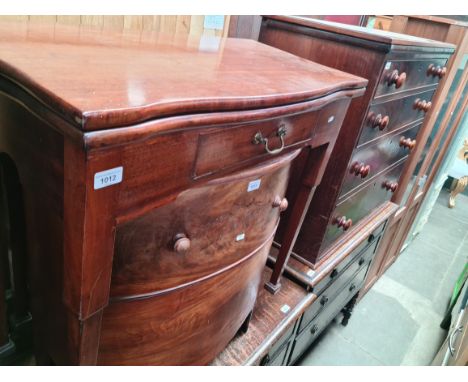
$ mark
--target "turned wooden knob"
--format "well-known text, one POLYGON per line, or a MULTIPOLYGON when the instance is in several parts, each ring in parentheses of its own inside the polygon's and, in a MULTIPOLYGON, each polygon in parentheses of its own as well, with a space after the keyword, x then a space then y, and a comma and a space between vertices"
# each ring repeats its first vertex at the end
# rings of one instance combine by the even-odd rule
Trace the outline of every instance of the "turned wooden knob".
POLYGON ((427 74, 428 76, 439 77, 440 79, 444 77, 447 71, 447 69, 444 65, 444 67, 433 65, 435 64, 430 64, 427 70, 427 74))
POLYGON ((387 127, 389 123, 389 116, 382 116, 382 114, 379 114, 375 115, 374 113, 370 113, 369 117, 368 118, 369 123, 372 128, 376 128, 378 127, 381 131, 387 127))
POLYGON ((387 191, 391 191, 393 193, 397 190, 398 186, 398 182, 384 181, 382 185, 382 188, 385 188, 387 191))
POLYGON ((416 143, 416 140, 413 140, 409 138, 405 138, 403 135, 400 139, 399 143, 400 147, 404 147, 410 150, 411 150, 415 147, 416 143))
POLYGON ((346 216, 343 216, 335 218, 332 224, 333 224, 344 230, 342 231, 345 231, 349 229, 352 225, 352 221, 351 219, 347 219, 346 216))
POLYGON ((399 88, 405 83, 406 79, 406 74, 405 72, 399 73, 398 70, 393 70, 389 76, 388 77, 387 82, 388 86, 390 86, 394 85, 397 89, 399 88))
POLYGON ((185 253, 190 249, 191 243, 190 239, 184 234, 181 233, 174 236, 174 244, 173 248, 175 252, 181 254, 185 253))
POLYGON ((280 196, 276 196, 273 203, 273 207, 278 208, 279 208, 280 213, 281 212, 286 210, 288 206, 288 202, 286 198, 281 198, 280 196))
POLYGON ((418 98, 417 98, 414 103, 413 106, 414 109, 417 109, 425 112, 429 111, 432 105, 432 104, 430 101, 422 100, 418 98))
POLYGON ((367 177, 370 171, 370 166, 368 165, 363 164, 365 163, 354 162, 351 167, 350 169, 350 173, 355 174, 353 175, 358 176, 360 175, 362 179, 363 178, 367 177))

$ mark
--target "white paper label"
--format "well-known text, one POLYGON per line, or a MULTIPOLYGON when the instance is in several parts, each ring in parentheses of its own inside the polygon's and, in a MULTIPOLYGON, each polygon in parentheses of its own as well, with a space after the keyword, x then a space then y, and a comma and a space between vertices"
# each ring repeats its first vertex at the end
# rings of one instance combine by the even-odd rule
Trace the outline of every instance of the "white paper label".
POLYGON ((312 277, 314 275, 314 271, 312 270, 308 270, 310 271, 307 271, 306 275, 310 277, 312 277))
POLYGON ((391 68, 392 62, 387 62, 385 66, 385 70, 387 70, 391 68))
POLYGON ((284 305, 280 308, 280 310, 281 312, 286 313, 290 310, 290 306, 286 304, 284 305))
POLYGON ((104 171, 99 172, 95 174, 94 179, 94 188, 95 190, 107 187, 122 182, 123 176, 123 167, 118 167, 104 171))
POLYGON ((334 116, 330 116, 328 119, 328 123, 330 123, 334 121, 335 117, 334 116))
POLYGON ((236 237, 236 242, 241 241, 245 239, 245 233, 240 233, 242 234, 238 234, 236 237))
POLYGON ((249 182, 247 190, 247 192, 250 192, 256 190, 260 188, 261 180, 262 179, 259 179, 249 182))

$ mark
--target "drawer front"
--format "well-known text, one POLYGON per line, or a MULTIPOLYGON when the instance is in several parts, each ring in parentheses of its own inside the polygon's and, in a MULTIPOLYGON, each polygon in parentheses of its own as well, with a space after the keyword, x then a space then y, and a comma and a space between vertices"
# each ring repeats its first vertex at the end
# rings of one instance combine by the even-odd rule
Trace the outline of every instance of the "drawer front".
POLYGON ((263 366, 281 366, 286 365, 287 361, 287 357, 292 343, 292 341, 283 344, 277 352, 273 353, 270 353, 273 355, 268 354, 263 358, 260 365, 263 366))
POLYGON ((337 315, 358 291, 363 285, 366 273, 368 267, 364 267, 355 276, 351 282, 346 285, 326 308, 321 311, 319 315, 311 322, 309 324, 296 339, 294 345, 290 359, 292 364, 297 361, 297 360, 311 344, 315 341, 318 336, 337 315))
POLYGON ((296 151, 254 168, 212 181, 206 185, 187 190, 178 195, 176 199, 134 220, 117 226, 111 288, 111 297, 137 296, 167 290, 200 280, 224 269, 250 255, 272 237, 277 224, 281 206, 276 205, 275 201, 281 201, 284 196, 289 176, 290 163, 299 152, 296 151))
POLYGON ((346 112, 351 101, 350 99, 341 99, 343 100, 336 101, 324 107, 320 112, 314 131, 312 145, 318 146, 333 140, 337 137, 337 133, 343 122, 346 112))
POLYGON ((341 198, 353 190, 374 177, 411 153, 411 149, 401 143, 402 140, 411 140, 411 144, 415 145, 417 135, 421 126, 419 124, 407 130, 399 131, 392 135, 387 137, 383 137, 372 145, 364 147, 360 149, 356 149, 349 163, 348 169, 343 181, 343 185, 340 194, 341 198))
POLYGON ((102 321, 98 353, 98 365, 204 365, 210 363, 229 343, 254 307, 255 302, 263 271, 271 244, 271 239, 250 257, 227 270, 202 281, 152 297, 128 301, 113 301, 104 309, 102 321))
POLYGON ((361 255, 363 251, 367 250, 370 246, 376 248, 380 239, 380 236, 384 229, 386 223, 384 222, 369 235, 367 239, 362 241, 352 252, 335 267, 321 280, 314 286, 312 292, 317 295, 319 295, 338 278, 347 267, 361 255))
POLYGON ((406 161, 402 161, 388 171, 380 175, 357 192, 348 197, 337 205, 331 217, 324 239, 321 249, 321 251, 325 250, 328 246, 336 240, 348 230, 352 225, 356 225, 361 219, 369 214, 372 210, 391 198, 393 191, 385 189, 384 184, 392 184, 397 183, 406 161), (346 223, 340 225, 340 221, 352 222, 346 227, 346 223))
POLYGON ((194 170, 194 178, 212 174, 220 170, 238 165, 256 158, 270 155, 267 150, 274 153, 290 146, 310 140, 320 112, 317 111, 256 123, 233 126, 226 126, 222 129, 204 132, 199 135, 196 160, 194 170))
POLYGON ((280 339, 276 341, 276 342, 269 351, 270 357, 271 358, 278 353, 278 349, 282 348, 285 344, 285 343, 289 341, 293 335, 297 326, 297 320, 296 323, 289 328, 281 337, 280 339))
POLYGON ((376 88, 375 98, 391 94, 403 92, 407 90, 428 86, 435 85, 439 82, 439 77, 428 73, 430 65, 444 67, 446 63, 447 59, 443 58, 444 59, 430 59, 410 61, 406 60, 397 60, 387 61, 384 69, 381 75, 377 89, 376 88))
POLYGON ((367 268, 374 255, 378 242, 376 239, 373 243, 355 257, 353 262, 339 274, 335 277, 333 282, 326 288, 318 299, 314 303, 304 314, 300 323, 299 332, 301 332, 314 318, 318 314, 323 310, 327 309, 328 305, 333 304, 336 296, 341 289, 353 279, 358 271, 363 268, 367 268))
POLYGON ((424 104, 415 102, 418 100, 427 102, 425 107, 428 111, 427 101, 431 102, 434 93, 433 89, 428 91, 386 102, 373 104, 369 109, 359 140, 357 147, 359 147, 378 138, 383 135, 402 127, 414 121, 424 118, 426 112, 423 106, 424 104))

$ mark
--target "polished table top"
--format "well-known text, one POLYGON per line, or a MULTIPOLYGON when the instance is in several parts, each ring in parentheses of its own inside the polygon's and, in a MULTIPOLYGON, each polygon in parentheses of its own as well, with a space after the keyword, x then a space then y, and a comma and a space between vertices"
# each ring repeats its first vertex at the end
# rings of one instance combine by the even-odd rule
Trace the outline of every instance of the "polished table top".
POLYGON ((165 116, 201 112, 249 109, 282 105, 313 99, 341 90, 359 88, 367 85, 365 79, 323 66, 251 40, 208 37, 172 36, 146 31, 110 30, 82 26, 27 24, 5 22, 0 24, 0 74, 25 89, 78 128, 85 130, 94 130, 128 125, 165 116))

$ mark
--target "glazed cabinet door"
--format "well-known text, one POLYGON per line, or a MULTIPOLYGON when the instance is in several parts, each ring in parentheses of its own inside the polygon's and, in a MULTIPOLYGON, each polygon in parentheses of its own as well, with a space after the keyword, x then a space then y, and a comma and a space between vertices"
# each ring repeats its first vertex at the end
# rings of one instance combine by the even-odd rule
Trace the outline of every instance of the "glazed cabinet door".
POLYGON ((227 344, 248 317, 253 308, 265 263, 280 214, 288 206, 284 196, 289 176, 290 162, 299 154, 297 150, 258 166, 210 181, 182 192, 167 203, 136 219, 117 226, 111 290, 111 302, 104 312, 98 363, 105 364, 205 364, 211 361, 227 344))

